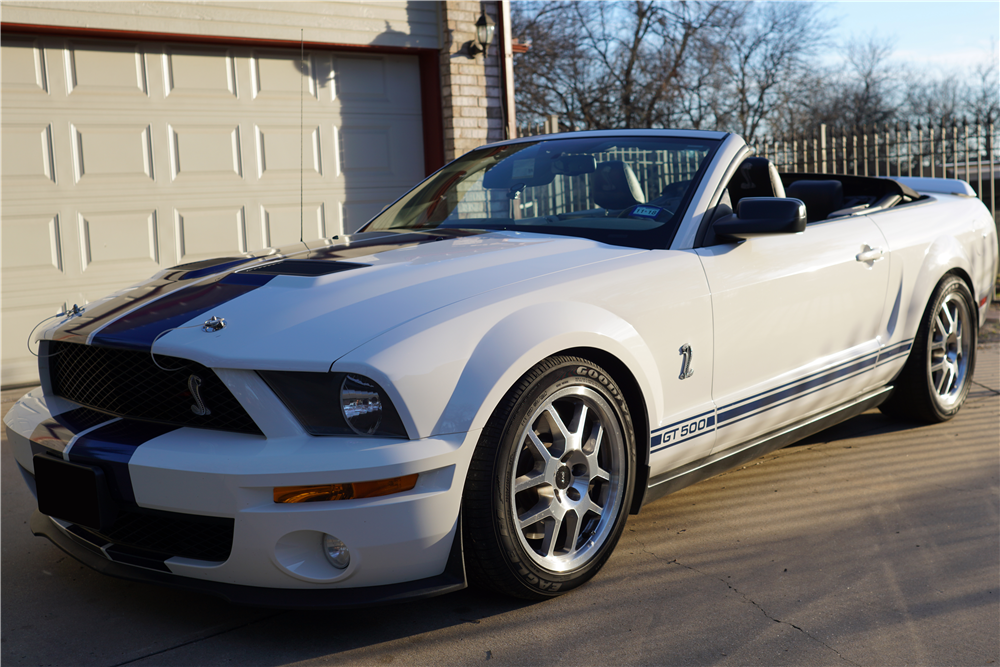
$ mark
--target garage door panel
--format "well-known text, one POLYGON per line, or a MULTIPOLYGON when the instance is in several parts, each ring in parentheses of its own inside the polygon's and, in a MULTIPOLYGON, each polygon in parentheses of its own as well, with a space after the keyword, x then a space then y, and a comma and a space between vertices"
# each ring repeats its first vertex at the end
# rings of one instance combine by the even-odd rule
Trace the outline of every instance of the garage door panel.
POLYGON ((166 97, 185 98, 191 97, 208 98, 218 100, 234 100, 238 99, 236 61, 231 52, 218 53, 207 53, 203 51, 184 51, 168 48, 162 58, 166 97))
POLYGON ((241 205, 232 207, 192 208, 175 211, 175 235, 178 254, 176 263, 186 263, 223 255, 234 251, 242 253, 247 251, 247 235, 245 209, 241 205))
POLYGON ((314 79, 310 74, 313 70, 313 55, 307 52, 303 60, 298 52, 284 51, 255 50, 250 61, 254 99, 286 101, 292 100, 299 101, 301 95, 317 100, 317 90, 314 79))
POLYGON ((35 40, 21 40, 4 37, 2 65, 3 94, 24 94, 36 96, 45 95, 49 92, 45 53, 39 41, 35 40))
POLYGON ((384 184, 386 177, 396 183, 413 185, 424 176, 416 158, 423 155, 422 126, 419 118, 396 118, 394 123, 374 124, 369 117, 344 114, 344 123, 336 130, 336 138, 339 143, 339 168, 348 186, 359 186, 384 184))
POLYGON ((240 142, 240 126, 185 125, 187 126, 169 126, 170 150, 172 173, 173 179, 192 178, 202 179, 208 175, 223 178, 243 178, 242 154, 240 142))
POLYGON ((328 103, 335 100, 336 96, 336 79, 335 62, 336 58, 332 55, 327 53, 315 53, 311 60, 311 77, 317 87, 317 98, 323 102, 328 103))
POLYGON ((87 276, 98 278, 97 273, 112 273, 116 271, 142 271, 150 274, 158 270, 159 248, 156 210, 140 210, 124 212, 91 212, 79 214, 77 222, 81 252, 81 265, 87 276))
POLYGON ((395 113, 420 113, 420 87, 419 68, 414 59, 389 56, 336 56, 334 60, 335 80, 335 94, 341 105, 342 111, 346 113, 362 111, 382 112, 391 107, 395 113))
POLYGON ((93 46, 70 43, 65 51, 66 77, 69 95, 101 95, 148 96, 146 60, 138 45, 109 45, 93 46))
POLYGON ((33 381, 36 363, 23 344, 32 325, 67 304, 83 304, 175 264, 322 237, 353 231, 424 176, 418 58, 414 56, 306 50, 304 64, 298 49, 90 40, 74 36, 5 36, 0 49, 0 99, 2 103, 3 253, 3 324, 5 345, 2 370, 4 383, 33 381), (10 315, 17 309, 33 309, 26 315, 10 315))
MULTIPOLYGON (((2 354, 5 361, 4 366, 5 383, 8 377, 31 377, 30 373, 37 373, 37 359, 33 354, 38 354, 38 343, 33 341, 29 346, 29 337, 36 326, 46 320, 55 321, 54 316, 63 311, 66 304, 52 300, 41 303, 34 303, 19 307, 4 305, 2 348, 2 354), (16 359, 20 362, 16 367, 11 366, 7 361, 16 359)), ((38 327, 39 331, 46 327, 38 327)))
POLYGON ((2 258, 5 283, 12 278, 20 277, 56 276, 62 273, 64 264, 63 255, 62 231, 59 214, 44 214, 37 215, 3 215, 4 242, 2 246, 2 258))
POLYGON ((3 128, 2 155, 2 178, 8 187, 15 182, 21 185, 30 183, 50 185, 56 183, 52 130, 51 124, 40 123, 36 124, 14 124, 4 123, 3 128))
POLYGON ((343 101, 362 99, 367 101, 390 102, 387 91, 390 84, 386 80, 385 63, 383 58, 339 57, 335 59, 336 94, 343 101))
POLYGON ((304 178, 314 179, 323 177, 323 165, 320 128, 316 126, 301 127, 297 125, 268 125, 255 127, 257 153, 258 177, 263 179, 284 176, 290 176, 297 180, 301 173, 304 178))
POLYGON ((295 243, 301 239, 308 240, 327 236, 324 202, 303 202, 301 210, 298 204, 279 204, 261 205, 262 247, 279 247, 295 243))
POLYGON ((391 176, 393 172, 390 152, 391 138, 391 125, 360 125, 348 128, 341 128, 338 133, 340 154, 340 169, 342 174, 349 175, 363 173, 369 176, 391 176))
POLYGON ((89 182, 95 180, 114 180, 123 184, 137 180, 145 181, 154 180, 151 126, 137 124, 93 125, 71 125, 71 132, 74 155, 74 169, 77 182, 89 182))

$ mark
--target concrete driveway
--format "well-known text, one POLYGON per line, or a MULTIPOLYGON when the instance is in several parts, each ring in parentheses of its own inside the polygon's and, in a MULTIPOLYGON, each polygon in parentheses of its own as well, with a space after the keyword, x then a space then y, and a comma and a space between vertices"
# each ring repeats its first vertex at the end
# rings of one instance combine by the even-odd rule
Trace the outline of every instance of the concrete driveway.
MULTIPOLYGON (((470 590, 417 603, 348 612, 309 613, 241 608, 209 597, 125 582, 96 574, 29 532, 27 522, 34 504, 18 473, 5 439, 2 453, 2 665, 406 665, 636 664, 731 665, 984 665, 1000 659, 1000 347, 995 340, 981 347, 972 395, 956 420, 924 428, 895 422, 874 411, 733 471, 659 500, 629 520, 618 548, 602 572, 584 588, 543 604, 513 601, 470 590)), ((21 392, 3 392, 5 411, 21 392)))

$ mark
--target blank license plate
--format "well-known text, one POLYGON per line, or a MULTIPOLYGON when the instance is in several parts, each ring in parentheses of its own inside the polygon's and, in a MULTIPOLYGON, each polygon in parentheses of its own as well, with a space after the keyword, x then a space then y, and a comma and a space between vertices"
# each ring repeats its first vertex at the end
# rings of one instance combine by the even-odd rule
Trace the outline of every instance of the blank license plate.
POLYGON ((36 454, 33 458, 38 506, 40 513, 95 529, 108 528, 113 521, 115 510, 104 476, 103 470, 54 458, 45 454, 36 454))

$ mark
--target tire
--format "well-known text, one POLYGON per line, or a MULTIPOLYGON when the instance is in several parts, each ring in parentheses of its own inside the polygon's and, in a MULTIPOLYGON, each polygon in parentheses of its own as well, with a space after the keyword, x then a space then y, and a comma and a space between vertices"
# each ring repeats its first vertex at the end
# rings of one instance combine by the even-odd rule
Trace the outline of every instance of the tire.
POLYGON ((966 284, 956 276, 948 275, 939 283, 925 311, 908 360, 896 382, 896 387, 887 401, 880 406, 880 410, 887 415, 927 423, 939 423, 951 419, 961 408, 969 392, 975 366, 978 324, 973 298, 966 284))
POLYGON ((633 493, 635 462, 635 440, 628 407, 612 378, 594 363, 576 357, 551 357, 528 371, 504 397, 483 431, 472 460, 463 495, 463 535, 468 576, 471 584, 516 597, 535 600, 553 597, 581 585, 597 573, 609 557, 622 533, 633 493))

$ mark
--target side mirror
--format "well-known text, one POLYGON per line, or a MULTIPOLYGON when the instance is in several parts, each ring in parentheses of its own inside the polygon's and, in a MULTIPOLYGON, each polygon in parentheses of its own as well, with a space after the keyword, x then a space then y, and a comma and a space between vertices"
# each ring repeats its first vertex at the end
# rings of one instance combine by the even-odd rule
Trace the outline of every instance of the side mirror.
POLYGON ((807 221, 805 204, 798 199, 762 197, 758 198, 745 198, 739 201, 736 214, 715 222, 713 229, 717 237, 746 238, 761 235, 800 233, 805 230, 807 221))

